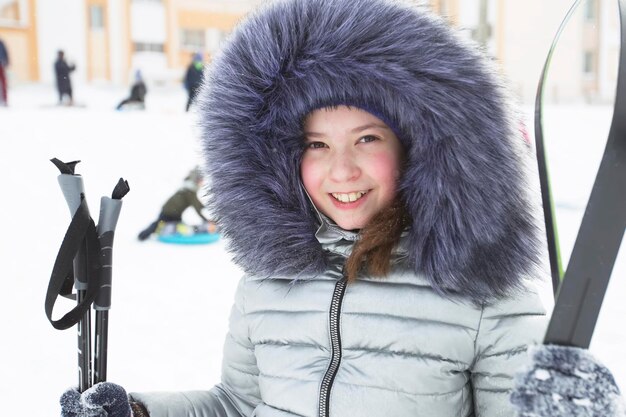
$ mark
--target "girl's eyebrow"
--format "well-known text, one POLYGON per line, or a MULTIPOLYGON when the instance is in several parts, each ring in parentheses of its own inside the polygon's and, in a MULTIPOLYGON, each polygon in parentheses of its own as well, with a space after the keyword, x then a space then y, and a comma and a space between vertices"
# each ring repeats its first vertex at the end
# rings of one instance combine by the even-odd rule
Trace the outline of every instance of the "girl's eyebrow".
POLYGON ((356 133, 372 128, 377 128, 387 130, 391 130, 389 127, 383 124, 375 123, 368 123, 370 124, 363 125, 355 128, 351 130, 351 133, 356 133))
MULTIPOLYGON (((354 128, 349 132, 353 133, 357 133, 372 128, 377 128, 387 130, 391 130, 389 127, 383 124, 373 123, 368 123, 368 124, 360 126, 354 128)), ((324 137, 327 136, 323 133, 307 131, 305 131, 304 134, 307 137, 324 137)))
POLYGON ((304 133, 305 137, 325 137, 326 135, 322 133, 315 132, 311 132, 305 131, 304 133))

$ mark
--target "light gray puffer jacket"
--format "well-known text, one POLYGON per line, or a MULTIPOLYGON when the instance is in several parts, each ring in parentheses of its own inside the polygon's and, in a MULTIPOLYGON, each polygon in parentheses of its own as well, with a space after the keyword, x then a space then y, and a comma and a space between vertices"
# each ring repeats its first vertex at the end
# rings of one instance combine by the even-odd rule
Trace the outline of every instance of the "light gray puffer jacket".
POLYGON ((347 285, 342 276, 341 267, 352 246, 353 234, 332 227, 320 229, 317 235, 324 248, 334 253, 333 267, 321 276, 307 280, 243 278, 240 282, 230 320, 230 330, 225 343, 222 382, 210 391, 132 394, 133 399, 142 402, 148 409, 151 417, 235 417, 244 416, 267 417, 319 416, 506 417, 515 415, 508 398, 514 375, 525 363, 527 346, 539 341, 545 328, 545 312, 536 290, 529 286, 527 291, 507 299, 487 305, 476 306, 460 298, 444 298, 436 294, 428 282, 402 266, 406 255, 402 248, 396 250, 394 271, 387 278, 364 278, 347 285))

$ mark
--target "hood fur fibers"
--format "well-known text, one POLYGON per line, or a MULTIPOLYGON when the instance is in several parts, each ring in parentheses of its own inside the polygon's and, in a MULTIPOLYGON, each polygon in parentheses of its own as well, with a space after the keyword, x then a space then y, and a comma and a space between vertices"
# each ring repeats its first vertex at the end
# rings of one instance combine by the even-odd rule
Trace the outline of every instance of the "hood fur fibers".
POLYGON ((286 0, 267 5, 241 23, 209 70, 199 99, 205 169, 211 178, 210 204, 229 242, 235 261, 249 273, 262 276, 285 276, 302 277, 320 273, 327 266, 327 255, 314 236, 318 222, 300 183, 299 166, 303 149, 302 120, 311 110, 331 105, 345 104, 364 109, 378 116, 395 130, 407 154, 407 165, 398 187, 412 219, 409 243, 409 263, 416 273, 424 274, 439 292, 460 291, 477 300, 507 294, 531 269, 537 258, 537 236, 524 183, 519 122, 511 113, 503 89, 482 54, 459 38, 446 24, 425 11, 382 0, 286 0))

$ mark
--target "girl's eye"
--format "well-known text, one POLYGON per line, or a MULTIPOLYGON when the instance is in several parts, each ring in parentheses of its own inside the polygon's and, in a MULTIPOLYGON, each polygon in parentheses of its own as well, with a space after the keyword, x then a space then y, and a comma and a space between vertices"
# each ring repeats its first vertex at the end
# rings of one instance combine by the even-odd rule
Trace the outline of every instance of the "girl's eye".
POLYGON ((359 139, 359 142, 363 143, 367 143, 372 142, 379 140, 379 138, 375 136, 371 135, 365 135, 359 139))
POLYGON ((322 142, 317 142, 313 141, 315 142, 310 142, 306 143, 305 148, 308 149, 320 149, 326 147, 326 144, 322 142))

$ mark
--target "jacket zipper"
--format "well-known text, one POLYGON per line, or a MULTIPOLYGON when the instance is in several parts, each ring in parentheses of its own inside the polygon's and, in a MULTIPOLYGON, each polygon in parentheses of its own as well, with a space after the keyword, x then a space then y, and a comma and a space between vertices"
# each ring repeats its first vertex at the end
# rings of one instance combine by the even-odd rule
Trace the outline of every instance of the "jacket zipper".
POLYGON ((347 283, 347 279, 343 278, 338 281, 335 286, 331 302, 329 318, 331 349, 331 358, 328 366, 321 383, 319 403, 319 417, 329 417, 329 401, 331 389, 341 361, 341 346, 340 323, 339 319, 341 311, 341 307, 347 283))

